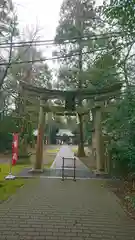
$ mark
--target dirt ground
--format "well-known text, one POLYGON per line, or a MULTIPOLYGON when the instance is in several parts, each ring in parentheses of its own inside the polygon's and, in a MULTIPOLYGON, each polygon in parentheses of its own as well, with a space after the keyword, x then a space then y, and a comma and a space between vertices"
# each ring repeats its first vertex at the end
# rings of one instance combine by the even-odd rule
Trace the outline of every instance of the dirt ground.
POLYGON ((0 153, 0 163, 6 163, 10 161, 11 159, 11 154, 4 154, 0 153))
POLYGON ((114 180, 112 181, 107 183, 107 184, 111 191, 113 191, 120 200, 120 202, 122 206, 128 215, 130 215, 131 218, 135 219, 135 189, 133 189, 132 184, 133 183, 122 180, 114 180))

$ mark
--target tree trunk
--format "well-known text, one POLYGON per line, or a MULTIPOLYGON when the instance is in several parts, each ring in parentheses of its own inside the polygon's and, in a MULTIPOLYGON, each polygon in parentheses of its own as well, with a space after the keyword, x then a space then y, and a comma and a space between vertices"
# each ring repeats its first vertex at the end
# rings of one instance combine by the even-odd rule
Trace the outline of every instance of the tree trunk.
POLYGON ((84 144, 83 128, 83 116, 79 115, 79 131, 80 137, 79 141, 80 139, 78 146, 78 151, 77 156, 80 157, 85 157, 84 144))
MULTIPOLYGON (((79 139, 80 141, 78 145, 78 154, 77 152, 78 157, 85 157, 84 145, 84 141, 83 126, 83 116, 81 115, 79 115, 79 129, 80 139, 79 139)), ((79 75, 78 84, 78 88, 80 89, 84 88, 82 86, 82 80, 81 76, 82 70, 82 49, 81 40, 82 38, 79 32, 80 38, 78 42, 79 46, 79 64, 78 62, 79 70, 79 75)), ((79 99, 79 106, 82 106, 82 99, 79 99)))

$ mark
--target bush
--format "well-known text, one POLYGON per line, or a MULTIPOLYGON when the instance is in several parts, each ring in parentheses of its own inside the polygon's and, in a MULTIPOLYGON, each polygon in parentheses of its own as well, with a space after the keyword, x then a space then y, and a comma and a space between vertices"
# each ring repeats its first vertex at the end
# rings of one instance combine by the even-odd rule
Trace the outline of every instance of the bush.
POLYGON ((120 140, 116 142, 114 142, 110 145, 110 149, 109 149, 111 153, 112 157, 113 165, 113 172, 118 175, 121 174, 119 175, 125 176, 132 172, 132 173, 135 172, 135 146, 133 144, 129 144, 129 142, 125 142, 124 140, 120 140))

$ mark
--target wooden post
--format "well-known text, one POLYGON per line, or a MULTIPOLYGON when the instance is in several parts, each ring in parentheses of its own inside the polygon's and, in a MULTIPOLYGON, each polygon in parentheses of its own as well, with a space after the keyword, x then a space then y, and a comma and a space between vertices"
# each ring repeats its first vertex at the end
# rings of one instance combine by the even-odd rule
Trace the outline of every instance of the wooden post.
POLYGON ((43 106, 43 102, 41 99, 40 104, 39 118, 38 129, 37 143, 36 150, 36 159, 34 169, 35 170, 41 171, 42 169, 43 153, 44 137, 44 130, 45 120, 45 116, 43 106))
POLYGON ((92 141, 91 145, 92 151, 92 157, 94 161, 96 161, 95 150, 95 129, 92 133, 92 141))
POLYGON ((98 105, 95 109, 95 117, 94 121, 95 129, 95 141, 96 155, 96 159, 97 171, 101 171, 104 170, 104 161, 103 146, 102 131, 102 125, 101 121, 102 123, 101 114, 101 107, 99 106, 98 105))

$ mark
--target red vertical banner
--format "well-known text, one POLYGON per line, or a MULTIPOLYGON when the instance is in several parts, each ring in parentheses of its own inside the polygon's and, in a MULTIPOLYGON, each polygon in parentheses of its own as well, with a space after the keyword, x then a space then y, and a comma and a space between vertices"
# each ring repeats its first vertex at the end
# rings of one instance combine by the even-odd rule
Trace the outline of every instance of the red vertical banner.
POLYGON ((18 133, 14 133, 13 135, 12 150, 12 165, 15 165, 18 159, 18 141, 19 137, 18 139, 18 133))

